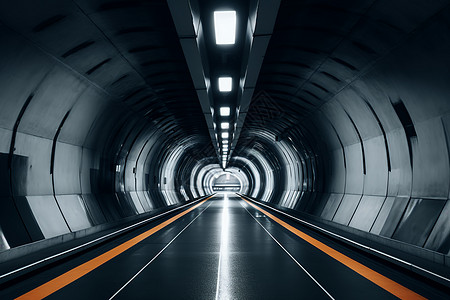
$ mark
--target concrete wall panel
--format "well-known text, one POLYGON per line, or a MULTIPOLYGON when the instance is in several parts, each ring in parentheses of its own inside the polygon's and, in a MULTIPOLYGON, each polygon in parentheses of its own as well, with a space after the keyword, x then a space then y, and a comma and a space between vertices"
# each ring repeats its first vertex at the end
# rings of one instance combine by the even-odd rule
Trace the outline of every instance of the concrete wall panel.
POLYGON ((95 196, 91 194, 84 194, 81 196, 84 203, 84 207, 85 207, 88 213, 89 219, 93 226, 94 225, 98 225, 107 222, 107 221, 103 212, 95 196))
POLYGON ((70 232, 70 230, 67 225, 63 217, 53 196, 27 196, 27 201, 30 206, 34 216, 45 238, 49 238, 70 232))
POLYGON ((57 195, 56 198, 65 219, 68 224, 70 229, 72 232, 80 230, 91 227, 93 224, 90 223, 88 212, 86 208, 83 200, 80 195, 57 195))
POLYGON ((363 140, 371 139, 382 134, 376 120, 367 105, 358 93, 354 89, 348 88, 341 92, 336 98, 345 110, 350 116, 355 124, 363 140))
POLYGON ((345 146, 354 144, 359 142, 357 134, 348 116, 342 107, 340 103, 335 100, 331 100, 324 105, 321 109, 325 116, 329 119, 336 131, 340 138, 343 145, 345 146))
POLYGON ((320 111, 318 111, 312 115, 311 119, 316 121, 314 122, 308 122, 305 126, 313 133, 315 138, 318 139, 326 145, 328 149, 321 149, 324 151, 329 151, 339 149, 341 149, 341 145, 337 135, 333 128, 331 124, 324 113, 320 111))
POLYGON ((448 199, 445 205, 428 238, 426 242, 425 247, 426 248, 442 253, 449 255, 450 253, 450 225, 449 227, 450 221, 450 202, 448 199))
POLYGON ((339 206, 334 217, 333 216, 333 221, 339 223, 339 224, 348 225, 351 219, 354 214, 357 207, 362 197, 361 195, 348 194, 344 194, 343 198, 340 205, 339 206))
POLYGON ((10 149, 9 147, 11 142, 12 132, 13 131, 1 128, 0 129, 0 153, 7 155, 8 154, 10 149))
POLYGON ((363 160, 361 144, 359 143, 345 147, 346 161, 346 168, 345 172, 346 176, 346 182, 345 192, 352 194, 363 194, 364 179, 365 175, 363 173, 363 160))
POLYGON ((150 183, 145 181, 150 179, 146 179, 147 176, 144 174, 149 171, 145 168, 145 162, 152 148, 155 144, 157 142, 158 136, 157 134, 153 132, 151 136, 146 142, 142 149, 141 149, 136 166, 136 173, 141 175, 137 178, 136 183, 136 189, 137 191, 141 191, 146 190, 149 184, 150 183))
POLYGON ((80 171, 81 162, 82 158, 82 151, 80 147, 62 143, 57 142, 56 146, 54 166, 54 176, 55 194, 81 194, 80 171))
POLYGON ((70 110, 79 96, 86 88, 86 84, 78 78, 68 75, 66 70, 59 67, 54 67, 51 71, 40 84, 35 92, 35 94, 28 107, 19 126, 19 131, 25 133, 51 139, 53 139, 58 127, 63 119, 65 114, 70 110))
MULTIPOLYGON (((384 213, 383 209, 385 208, 387 209, 390 205, 390 208, 382 226, 381 230, 379 234, 388 237, 392 237, 392 236, 398 225, 409 202, 409 197, 394 197, 392 204, 389 202, 387 200, 383 206, 382 211, 384 213)), ((380 212, 379 219, 384 218, 380 212)), ((374 229, 377 224, 378 218, 374 225, 374 229)), ((381 219, 380 222, 381 224, 381 219)))
POLYGON ((413 166, 414 170, 413 175, 413 182, 412 197, 427 197, 432 198, 447 199, 450 187, 450 175, 449 152, 447 148, 445 132, 440 118, 435 118, 430 120, 416 124, 415 127, 417 134, 417 142, 413 144, 413 166))
MULTIPOLYGON (((38 195, 53 195, 52 181, 50 171, 52 146, 52 142, 51 140, 29 135, 18 133, 15 145, 16 150, 15 154, 27 157, 27 164, 26 168, 16 168, 11 171, 14 172, 20 172, 21 174, 14 175, 22 177, 25 181, 25 185, 22 187, 16 186, 15 191, 17 196, 38 195)), ((12 183, 16 185, 16 181, 12 183)))
POLYGON ((365 231, 369 232, 373 225, 376 219, 379 214, 383 204, 385 200, 385 197, 373 196, 363 196, 349 224, 349 226, 365 231))
POLYGON ((438 218, 444 206, 446 201, 429 199, 422 199, 412 198, 409 202, 397 228, 392 236, 393 238, 404 242, 422 247, 426 241, 438 218))
POLYGON ((136 191, 136 194, 145 212, 146 211, 151 211, 153 208, 152 204, 147 191, 136 191))
POLYGON ((2 44, 9 46, 0 48, 0 101, 1 105, 0 116, 0 127, 12 130, 20 111, 27 99, 36 89, 45 76, 53 67, 46 56, 36 51, 31 47, 23 42, 23 40, 1 24, 0 27, 0 35, 2 38, 2 44))
POLYGON ((87 87, 81 94, 72 108, 70 113, 61 130, 58 140, 62 142, 77 145, 83 145, 88 135, 92 125, 96 119, 102 112, 108 104, 108 100, 96 89, 92 87, 87 87))
POLYGON ((135 206, 138 213, 142 213, 146 211, 146 210, 143 205, 143 204, 140 199, 136 192, 137 191, 130 191, 129 193, 134 205, 135 206))
POLYGON ((321 214, 321 218, 328 220, 332 220, 342 200, 343 196, 343 194, 339 194, 331 193, 328 198, 325 206, 321 214))
POLYGON ((10 247, 14 247, 22 245, 28 243, 33 242, 24 223, 21 218, 22 218, 15 206, 14 201, 12 197, 0 197, 0 205, 3 207, 0 210, 0 224, 3 236, 10 247))
POLYGON ((88 194, 92 193, 91 187, 93 178, 91 178, 93 172, 98 171, 100 167, 100 162, 97 157, 95 151, 87 148, 82 148, 82 154, 80 168, 80 176, 81 194, 88 194))
POLYGON ((390 97, 394 96, 388 92, 391 92, 386 86, 385 77, 386 79, 386 74, 375 69, 374 71, 362 76, 360 80, 356 80, 351 87, 358 95, 372 107, 382 126, 386 133, 403 127, 398 118, 392 105, 390 97))
POLYGON ((383 136, 379 136, 369 140, 365 140, 364 143, 366 170, 364 185, 364 194, 368 195, 385 196, 387 195, 388 179, 389 176, 385 142, 383 136))
POLYGON ((411 195, 412 183, 412 168, 411 166, 407 140, 403 129, 398 129, 387 133, 387 138, 389 149, 391 165, 391 171, 389 175, 388 196, 394 196, 408 197, 411 195))
POLYGON ((382 204, 382 205, 371 228, 370 227, 370 232, 374 234, 379 235, 388 217, 392 207, 393 207, 395 199, 395 197, 386 197, 386 198, 382 204))
POLYGON ((346 173, 344 163, 343 150, 336 150, 331 153, 329 158, 330 160, 330 171, 331 175, 327 184, 329 187, 328 191, 332 193, 344 193, 345 189, 346 173))

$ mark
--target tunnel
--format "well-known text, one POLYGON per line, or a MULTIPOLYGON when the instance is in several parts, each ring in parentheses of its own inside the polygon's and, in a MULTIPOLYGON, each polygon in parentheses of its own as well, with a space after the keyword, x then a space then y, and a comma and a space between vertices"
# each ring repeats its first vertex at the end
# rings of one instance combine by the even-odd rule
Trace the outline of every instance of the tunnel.
POLYGON ((450 0, 386 0, 21 0, 0 2, 0 299, 40 299, 48 296, 55 299, 325 299, 450 299, 450 280, 450 0))
POLYGON ((241 183, 238 177, 237 177, 231 174, 233 173, 224 172, 224 174, 216 174, 213 179, 211 183, 212 189, 212 191, 229 191, 242 192, 241 189, 241 183))

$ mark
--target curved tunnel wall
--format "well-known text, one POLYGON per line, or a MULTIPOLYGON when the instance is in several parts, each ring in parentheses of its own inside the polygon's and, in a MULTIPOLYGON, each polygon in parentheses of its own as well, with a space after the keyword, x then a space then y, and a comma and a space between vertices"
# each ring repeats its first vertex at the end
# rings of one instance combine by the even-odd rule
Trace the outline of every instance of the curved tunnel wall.
POLYGON ((449 61, 442 44, 444 37, 437 35, 434 26, 442 25, 440 19, 434 24, 409 41, 344 90, 334 99, 325 105, 313 118, 324 122, 315 122, 316 127, 308 130, 334 136, 325 140, 329 159, 326 165, 328 182, 324 189, 330 195, 320 213, 321 217, 346 225, 448 254, 450 247, 448 222, 449 212, 449 154, 448 143, 450 102, 448 98, 450 90, 444 78, 448 78, 449 61))
POLYGON ((0 170, 1 174, 0 203, 1 250, 6 249, 136 215, 194 198, 183 191, 191 191, 189 184, 181 189, 181 182, 186 182, 186 177, 195 158, 189 159, 188 148, 195 146, 199 140, 191 137, 187 140, 178 138, 167 121, 160 115, 150 113, 146 115, 137 107, 129 104, 114 96, 114 79, 104 82, 107 73, 82 75, 22 36, 0 24, 0 33, 3 44, 0 61, 1 106, 0 113, 0 170))
MULTIPOLYGON (((318 109, 303 121, 282 130, 283 134, 266 138, 271 132, 256 133, 266 144, 261 152, 280 158, 280 163, 258 168, 258 172, 268 174, 282 170, 285 176, 275 175, 275 186, 285 185, 294 176, 287 166, 289 161, 270 149, 278 149, 288 157, 290 152, 297 153, 296 161, 301 164, 294 168, 301 175, 295 185, 290 183, 271 197, 263 197, 253 189, 248 195, 285 207, 305 212, 336 223, 442 253, 450 255, 450 203, 449 199, 450 183, 449 153, 450 113, 450 87, 448 83, 450 62, 448 51, 450 47, 448 32, 448 8, 426 22, 381 59, 376 60, 357 76, 349 76, 350 69, 344 66, 334 68, 334 79, 319 83, 328 90, 332 90, 337 78, 346 78, 347 84, 330 99, 320 105, 318 109), (292 194, 292 189, 300 192, 292 194)), ((349 62, 359 68, 364 65, 368 53, 345 57, 349 62)), ((248 136, 254 134, 256 129, 248 128, 248 136)), ((241 148, 249 147, 248 143, 240 141, 241 148)), ((251 156, 242 150, 238 155, 251 156)), ((255 160, 264 165, 257 155, 255 160)))
MULTIPOLYGON (((246 126, 232 155, 228 171, 241 178, 243 194, 284 207, 307 213, 335 223, 446 254, 450 254, 450 166, 449 158, 450 106, 448 17, 448 8, 437 15, 421 21, 420 17, 399 20, 409 33, 399 39, 396 34, 388 35, 370 47, 349 48, 333 53, 350 63, 327 62, 333 72, 319 72, 314 92, 320 96, 320 104, 310 115, 291 122, 289 117, 306 108, 290 102, 290 112, 275 122, 276 130, 271 131, 267 123, 246 126), (333 92, 328 98, 324 91, 333 92)), ((154 99, 141 96, 142 90, 130 90, 128 84, 137 81, 132 70, 119 59, 120 55, 108 48, 114 58, 102 64, 86 64, 94 60, 73 56, 65 60, 52 52, 52 35, 20 29, 13 30, 2 23, 0 33, 6 46, 0 49, 0 99, 2 106, 0 113, 0 199, 1 203, 0 218, 2 249, 16 246, 139 214, 211 193, 209 184, 211 177, 223 171, 211 154, 198 156, 198 148, 206 147, 194 136, 177 132, 173 118, 157 113, 168 109, 156 101, 150 109, 143 106, 142 101, 154 99)))

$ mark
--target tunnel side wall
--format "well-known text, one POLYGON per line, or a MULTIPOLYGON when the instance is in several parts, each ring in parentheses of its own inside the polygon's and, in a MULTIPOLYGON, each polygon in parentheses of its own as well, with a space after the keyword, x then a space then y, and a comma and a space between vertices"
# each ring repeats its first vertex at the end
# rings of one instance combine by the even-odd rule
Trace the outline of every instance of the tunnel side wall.
MULTIPOLYGON (((316 146, 312 148, 312 155, 301 155, 312 163, 313 171, 308 173, 309 180, 314 179, 314 187, 308 190, 299 186, 302 194, 294 203, 270 201, 281 206, 308 213, 337 224, 449 255, 450 251, 450 203, 449 199, 450 183, 449 143, 450 125, 450 86, 448 81, 450 68, 448 18, 441 14, 411 36, 400 46, 352 81, 341 91, 304 122, 288 133, 292 137, 291 144, 301 152, 305 149, 305 142, 316 146), (302 135, 302 139, 295 139, 295 135, 302 135)), ((282 193, 277 193, 273 199, 283 199, 282 193)), ((303 163, 303 171, 308 167, 303 163)))
POLYGON ((60 58, 45 51, 33 42, 3 25, 0 25, 0 34, 3 46, 0 51, 0 251, 37 241, 86 229, 175 204, 192 198, 192 194, 185 197, 180 192, 180 187, 175 184, 169 186, 161 182, 162 168, 168 164, 167 157, 174 158, 166 176, 182 176, 177 170, 176 162, 184 153, 178 153, 175 158, 173 152, 178 145, 168 146, 168 134, 164 126, 157 127, 137 109, 129 106, 110 92, 111 84, 102 82, 105 77, 93 73, 88 76, 75 70, 62 62, 60 58))

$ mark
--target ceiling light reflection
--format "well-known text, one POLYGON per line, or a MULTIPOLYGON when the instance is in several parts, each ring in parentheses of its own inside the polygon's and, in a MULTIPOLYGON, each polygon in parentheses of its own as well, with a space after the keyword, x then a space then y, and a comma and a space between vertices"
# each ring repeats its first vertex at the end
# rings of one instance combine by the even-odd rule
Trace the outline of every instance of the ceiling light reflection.
POLYGON ((231 281, 230 266, 229 233, 229 222, 230 216, 228 207, 229 203, 228 194, 224 193, 222 216, 221 228, 220 247, 218 271, 216 293, 216 299, 231 299, 231 281))

